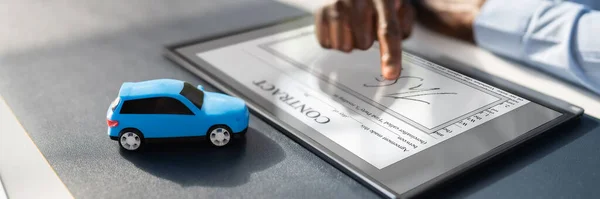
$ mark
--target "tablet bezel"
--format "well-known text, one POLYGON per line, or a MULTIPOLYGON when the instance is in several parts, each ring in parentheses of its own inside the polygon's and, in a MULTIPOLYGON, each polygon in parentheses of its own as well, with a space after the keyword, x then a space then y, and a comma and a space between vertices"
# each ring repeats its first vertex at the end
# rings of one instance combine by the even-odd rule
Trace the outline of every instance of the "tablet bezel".
MULTIPOLYGON (((350 163, 306 135, 301 131, 287 124, 293 122, 302 123, 298 121, 283 121, 281 115, 275 116, 266 108, 259 105, 252 99, 261 99, 248 97, 242 92, 223 78, 219 78, 215 74, 208 71, 206 67, 216 68, 205 62, 205 66, 200 66, 179 52, 178 49, 211 41, 213 45, 203 47, 201 52, 258 38, 267 35, 249 36, 240 36, 251 31, 268 30, 270 35, 312 24, 312 16, 304 16, 283 21, 276 23, 260 25, 242 30, 184 42, 168 46, 165 53, 167 57, 200 77, 218 89, 228 94, 242 98, 247 101, 248 105, 255 114, 319 156, 383 196, 388 197, 399 197, 412 196, 449 179, 519 144, 541 133, 583 114, 583 109, 565 102, 542 94, 494 76, 475 70, 466 70, 456 67, 457 63, 442 63, 443 66, 493 86, 512 93, 531 101, 561 113, 561 116, 534 129, 524 133, 520 136, 501 145, 432 179, 403 193, 397 193, 377 180, 371 177, 350 163)), ((425 58, 434 63, 439 64, 428 56, 404 50, 420 57, 425 58)), ((274 106, 270 109, 279 109, 274 106)))

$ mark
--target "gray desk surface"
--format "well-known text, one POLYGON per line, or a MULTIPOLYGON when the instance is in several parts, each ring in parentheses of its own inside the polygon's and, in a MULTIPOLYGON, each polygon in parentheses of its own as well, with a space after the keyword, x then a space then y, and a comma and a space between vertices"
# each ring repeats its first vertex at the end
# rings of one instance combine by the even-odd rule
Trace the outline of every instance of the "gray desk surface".
MULTIPOLYGON (((5 28, 0 33, 0 92, 37 146, 75 198, 95 198, 154 197, 169 198, 242 197, 261 198, 280 197, 307 198, 370 198, 377 197, 374 193, 317 157, 259 119, 252 117, 247 141, 235 147, 218 151, 188 144, 176 145, 156 149, 141 155, 120 154, 116 143, 106 137, 105 114, 107 106, 115 98, 121 82, 160 78, 176 78, 200 84, 204 82, 164 58, 161 53, 164 45, 300 15, 306 12, 276 1, 213 1, 209 0, 152 2, 140 0, 132 1, 91 1, 87 0, 47 1, 21 0, 3 4, 0 10, 0 22, 5 28)), ((482 198, 581 197, 599 197, 600 171, 600 120, 586 115, 580 122, 554 131, 474 171, 462 178, 430 192, 427 196, 449 196, 482 198)))

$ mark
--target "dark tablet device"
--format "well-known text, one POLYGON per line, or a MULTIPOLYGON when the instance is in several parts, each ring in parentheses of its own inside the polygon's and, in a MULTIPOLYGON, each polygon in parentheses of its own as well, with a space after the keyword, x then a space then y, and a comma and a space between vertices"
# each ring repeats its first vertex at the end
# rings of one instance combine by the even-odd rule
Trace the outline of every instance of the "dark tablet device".
POLYGON ((583 109, 483 73, 465 71, 457 72, 449 63, 438 63, 404 51, 402 76, 391 82, 380 77, 378 47, 363 51, 354 51, 348 54, 321 48, 315 37, 312 17, 308 16, 287 21, 224 35, 176 44, 167 48, 167 57, 226 93, 243 98, 255 114, 267 121, 298 142, 349 175, 386 197, 410 197, 469 169, 549 129, 582 115, 583 109))

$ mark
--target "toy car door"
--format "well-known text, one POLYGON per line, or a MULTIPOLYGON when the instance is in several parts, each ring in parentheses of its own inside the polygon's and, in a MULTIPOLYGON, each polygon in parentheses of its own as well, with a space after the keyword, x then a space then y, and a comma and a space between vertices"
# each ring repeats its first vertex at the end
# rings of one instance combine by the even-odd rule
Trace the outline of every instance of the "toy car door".
POLYGON ((197 117, 192 110, 191 110, 183 103, 179 100, 175 98, 169 97, 162 97, 158 98, 156 107, 155 111, 158 121, 158 122, 162 124, 158 129, 165 133, 167 133, 170 135, 162 135, 165 137, 178 137, 195 136, 197 128, 195 128, 197 121, 197 117))

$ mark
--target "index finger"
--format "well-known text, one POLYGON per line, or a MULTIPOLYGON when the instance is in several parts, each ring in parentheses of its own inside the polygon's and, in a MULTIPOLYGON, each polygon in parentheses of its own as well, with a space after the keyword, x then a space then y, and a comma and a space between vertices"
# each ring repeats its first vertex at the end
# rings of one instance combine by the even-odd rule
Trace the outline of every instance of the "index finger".
POLYGON ((373 4, 377 13, 377 35, 380 47, 381 61, 381 70, 384 78, 389 80, 398 78, 402 68, 401 62, 402 50, 401 51, 403 35, 402 34, 400 21, 397 19, 396 10, 397 7, 401 6, 400 1, 402 0, 373 0, 373 4))

